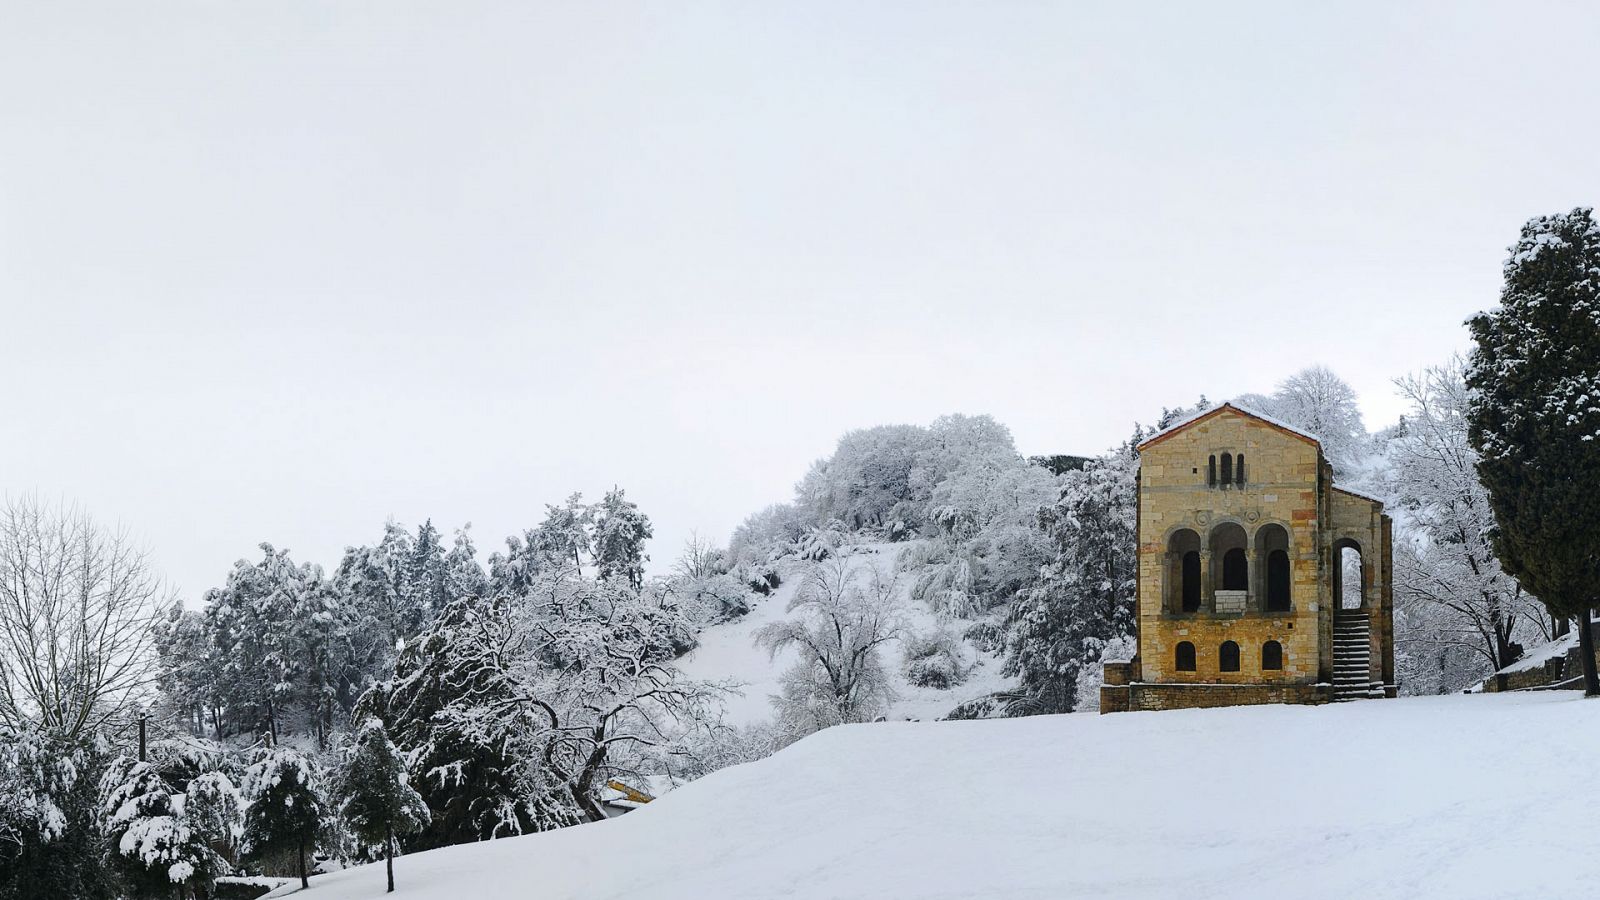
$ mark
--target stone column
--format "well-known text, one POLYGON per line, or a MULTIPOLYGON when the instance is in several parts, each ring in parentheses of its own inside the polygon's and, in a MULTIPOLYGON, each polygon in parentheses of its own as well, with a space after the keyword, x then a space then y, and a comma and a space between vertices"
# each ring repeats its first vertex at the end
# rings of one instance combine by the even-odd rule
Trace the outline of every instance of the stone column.
POLYGON ((1212 577, 1212 551, 1208 548, 1203 548, 1200 552, 1201 576, 1201 611, 1214 612, 1215 606, 1214 587, 1212 577))

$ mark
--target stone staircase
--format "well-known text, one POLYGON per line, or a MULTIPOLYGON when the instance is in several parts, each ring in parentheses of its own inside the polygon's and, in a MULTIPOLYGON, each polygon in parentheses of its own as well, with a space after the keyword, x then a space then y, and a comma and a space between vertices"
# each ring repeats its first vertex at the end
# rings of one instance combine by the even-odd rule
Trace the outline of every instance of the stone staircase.
POLYGON ((1336 610, 1334 614, 1333 639, 1333 698, 1336 702, 1384 696, 1381 684, 1375 685, 1371 678, 1370 620, 1365 610, 1336 610))

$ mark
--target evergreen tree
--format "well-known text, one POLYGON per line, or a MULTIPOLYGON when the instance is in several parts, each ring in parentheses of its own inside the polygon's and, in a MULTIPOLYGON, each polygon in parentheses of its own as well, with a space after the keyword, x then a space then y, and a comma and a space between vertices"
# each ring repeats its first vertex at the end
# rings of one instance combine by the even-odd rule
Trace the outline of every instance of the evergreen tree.
POLYGON ((544 721, 530 713, 516 668, 521 661, 508 652, 520 642, 508 600, 499 594, 489 598, 463 598, 452 602, 424 634, 407 644, 396 663, 393 679, 373 686, 358 703, 357 717, 376 716, 410 761, 410 780, 428 807, 431 818, 419 834, 404 843, 411 851, 559 827, 577 821, 570 802, 554 799, 543 783, 541 737, 544 721))
POLYGON ((452 598, 447 594, 447 566, 442 538, 429 519, 419 528, 404 569, 402 583, 408 606, 428 620, 434 618, 452 598))
POLYGON ((53 732, 35 728, 15 732, 0 725, 0 900, 110 900, 118 894, 107 860, 96 779, 106 762, 89 739, 68 740, 53 732))
POLYGON ((1475 316, 1468 322, 1476 344, 1466 380, 1473 393, 1468 411, 1469 439, 1480 457, 1478 468, 1496 520, 1492 543, 1504 569, 1555 614, 1579 619, 1586 696, 1600 696, 1589 617, 1600 596, 1600 508, 1594 498, 1600 495, 1600 229, 1588 208, 1534 219, 1526 223, 1505 267, 1501 307, 1475 316))
POLYGON ((446 604, 456 599, 467 597, 483 596, 490 590, 486 573, 476 557, 476 550, 469 533, 470 524, 456 531, 452 548, 445 556, 445 570, 444 579, 446 604))
POLYGON ((244 819, 243 842, 246 857, 257 862, 272 860, 291 853, 296 855, 302 888, 308 888, 307 854, 313 849, 328 818, 326 806, 314 783, 314 774, 310 760, 295 750, 280 747, 268 750, 246 772, 244 791, 246 807, 244 819))
POLYGON ((361 726, 353 749, 342 770, 338 787, 342 813, 347 825, 357 838, 369 845, 382 845, 387 870, 388 892, 394 891, 393 857, 396 834, 408 834, 420 830, 429 820, 428 810, 420 795, 409 785, 405 763, 378 719, 370 718, 361 726))
POLYGON ((529 545, 539 558, 541 570, 571 566, 574 571, 581 572, 583 556, 593 550, 589 530, 594 524, 594 510, 583 502, 581 493, 572 493, 562 506, 546 505, 547 517, 535 530, 529 533, 529 545))
POLYGON ((638 510, 637 505, 627 500, 623 489, 613 488, 594 509, 594 522, 593 551, 599 579, 603 581, 615 578, 624 579, 636 590, 642 587, 644 572, 643 564, 648 558, 643 549, 645 541, 654 535, 649 518, 638 510))
POLYGON ((1040 522, 1054 547, 1054 558, 1045 567, 1037 583, 1019 595, 1011 613, 1005 673, 1020 677, 1023 698, 1011 708, 1017 714, 1069 712, 1076 706, 1079 675, 1099 661, 1106 646, 1133 633, 1135 626, 1137 456, 1132 443, 1111 455, 1093 461, 1082 470, 1064 473, 1059 502, 1040 511, 1040 522))
POLYGON ((175 887, 208 892, 216 877, 229 871, 227 864, 185 817, 182 803, 174 803, 174 791, 154 762, 121 760, 114 764, 106 776, 103 825, 113 859, 134 897, 169 898, 175 887))

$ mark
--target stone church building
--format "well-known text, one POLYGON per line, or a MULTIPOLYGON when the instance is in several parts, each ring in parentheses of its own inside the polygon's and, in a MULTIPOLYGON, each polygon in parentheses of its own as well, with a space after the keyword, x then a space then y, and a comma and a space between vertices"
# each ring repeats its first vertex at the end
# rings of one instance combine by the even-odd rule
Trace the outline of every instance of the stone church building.
POLYGON ((1379 500, 1334 485, 1332 471, 1315 436, 1232 404, 1224 404, 1170 426, 1139 445, 1137 618, 1138 654, 1132 661, 1106 663, 1101 712, 1268 703, 1310 703, 1395 696, 1393 645, 1391 521, 1379 500))

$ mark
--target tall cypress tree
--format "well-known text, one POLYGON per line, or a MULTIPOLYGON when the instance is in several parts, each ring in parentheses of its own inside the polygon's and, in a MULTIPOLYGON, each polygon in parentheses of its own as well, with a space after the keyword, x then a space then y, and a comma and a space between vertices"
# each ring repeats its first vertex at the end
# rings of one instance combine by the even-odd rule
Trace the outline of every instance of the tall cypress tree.
POLYGON ((1526 224, 1504 267, 1505 283, 1499 308, 1474 316, 1468 323, 1477 345, 1466 378, 1474 394, 1468 410, 1469 440, 1480 455, 1479 469, 1497 523, 1491 539, 1504 569, 1557 616, 1579 618, 1586 696, 1600 696, 1589 616, 1600 597, 1600 435, 1600 230, 1589 209, 1579 208, 1568 214, 1534 218, 1526 224))
POLYGON ((361 727, 353 749, 341 773, 338 790, 341 800, 341 811, 350 830, 368 846, 382 845, 387 869, 387 892, 394 892, 393 859, 396 835, 416 832, 429 822, 430 816, 422 797, 409 785, 405 762, 377 718, 369 718, 361 727))
POLYGON ((308 887, 307 853, 312 850, 328 819, 326 806, 315 786, 310 761, 297 751, 285 748, 275 748, 265 752, 262 758, 247 770, 244 791, 247 805, 244 820, 243 840, 246 857, 258 861, 270 860, 290 854, 295 854, 303 890, 308 887))

